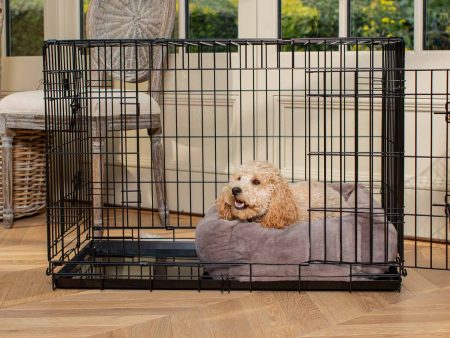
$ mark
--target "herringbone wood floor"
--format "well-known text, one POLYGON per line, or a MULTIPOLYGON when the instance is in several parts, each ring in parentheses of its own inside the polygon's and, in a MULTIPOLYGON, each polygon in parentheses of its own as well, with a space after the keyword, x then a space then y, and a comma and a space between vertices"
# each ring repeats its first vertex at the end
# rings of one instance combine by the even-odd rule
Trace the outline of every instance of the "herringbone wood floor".
POLYGON ((41 216, 16 221, 12 230, 0 229, 0 336, 11 337, 62 337, 83 336, 106 337, 325 337, 345 337, 349 336, 370 337, 378 336, 403 337, 450 337, 450 272, 419 270, 410 269, 401 292, 380 293, 346 292, 233 292, 226 294, 214 291, 153 291, 106 291, 52 290, 50 280, 45 274, 46 262, 46 242, 45 217, 41 216))

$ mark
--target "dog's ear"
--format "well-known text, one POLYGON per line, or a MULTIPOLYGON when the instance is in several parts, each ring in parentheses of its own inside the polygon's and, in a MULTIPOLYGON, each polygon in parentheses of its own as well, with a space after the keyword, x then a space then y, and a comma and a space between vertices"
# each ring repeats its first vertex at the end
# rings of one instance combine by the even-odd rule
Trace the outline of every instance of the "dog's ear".
POLYGON ((272 194, 271 202, 270 202, 268 210, 262 219, 261 222, 263 226, 272 228, 276 228, 280 229, 295 223, 299 217, 299 213, 296 201, 293 193, 287 182, 283 182, 276 186, 272 194))
POLYGON ((226 220, 232 220, 233 216, 231 210, 231 206, 227 201, 227 197, 229 193, 229 192, 226 186, 218 197, 216 202, 217 210, 218 208, 219 217, 226 220))

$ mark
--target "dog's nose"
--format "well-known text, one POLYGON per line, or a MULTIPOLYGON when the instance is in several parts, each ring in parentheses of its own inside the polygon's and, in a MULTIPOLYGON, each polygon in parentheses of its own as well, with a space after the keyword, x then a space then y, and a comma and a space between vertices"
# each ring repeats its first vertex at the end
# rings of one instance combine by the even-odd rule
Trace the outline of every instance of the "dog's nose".
POLYGON ((233 187, 232 189, 232 193, 235 197, 236 196, 242 192, 241 188, 237 187, 233 187))

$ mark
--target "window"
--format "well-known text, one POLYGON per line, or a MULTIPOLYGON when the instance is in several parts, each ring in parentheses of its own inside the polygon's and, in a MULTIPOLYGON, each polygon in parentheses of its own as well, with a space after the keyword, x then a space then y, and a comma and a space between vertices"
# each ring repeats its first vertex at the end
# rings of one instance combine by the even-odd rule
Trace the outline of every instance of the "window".
POLYGON ((362 37, 403 37, 405 41, 406 50, 412 50, 414 47, 414 0, 350 0, 349 36, 362 37))
POLYGON ((188 33, 188 37, 192 39, 214 38, 217 39, 224 38, 226 39, 238 37, 238 0, 189 0, 188 3, 189 16, 188 33))
MULTIPOLYGON (((342 29, 338 24, 347 22, 347 36, 366 37, 404 37, 407 50, 414 50, 414 4, 423 3, 423 37, 419 34, 419 44, 426 50, 450 50, 450 0, 270 0, 279 2, 279 21, 273 24, 278 25, 279 37, 290 38, 337 37, 342 29), (348 8, 348 13, 339 12, 341 2, 346 1, 348 8)), ((176 4, 177 12, 172 38, 185 37, 192 39, 233 39, 238 37, 238 0, 177 0, 176 4), (181 14, 183 25, 180 29, 186 33, 179 36, 179 12, 180 4, 185 6, 181 14)), ((79 0, 82 14, 81 18, 82 37, 86 37, 84 25, 86 13, 90 0, 79 0)), ((12 3, 25 5, 29 8, 33 4, 40 3, 42 20, 42 0, 8 0, 12 3)), ((243 29, 244 35, 248 27, 244 24, 243 29)), ((209 51, 208 47, 204 47, 201 51, 209 51)), ((25 47, 29 47, 29 43, 22 43, 25 47)), ((256 2, 262 0, 246 0, 256 2)), ((193 47, 190 52, 196 51, 193 47)))
POLYGON ((339 35, 339 0, 281 0, 281 38, 297 38, 320 37, 335 37, 339 35))
POLYGON ((424 0, 425 21, 424 26, 425 30, 424 35, 424 49, 431 50, 450 50, 450 5, 449 0, 424 0))
POLYGON ((6 50, 7 56, 37 56, 42 54, 42 46, 44 39, 44 0, 6 0, 6 50))

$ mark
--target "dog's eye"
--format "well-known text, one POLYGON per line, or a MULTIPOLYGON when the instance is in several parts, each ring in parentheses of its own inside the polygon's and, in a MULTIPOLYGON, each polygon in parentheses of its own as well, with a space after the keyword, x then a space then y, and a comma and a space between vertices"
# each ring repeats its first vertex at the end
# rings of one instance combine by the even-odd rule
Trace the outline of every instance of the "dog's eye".
POLYGON ((240 181, 241 179, 240 175, 239 177, 238 175, 237 180, 240 181))
POLYGON ((255 185, 259 185, 260 183, 261 182, 257 179, 253 179, 252 183, 255 185))

